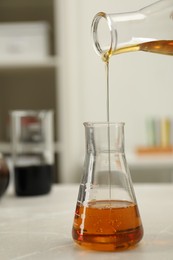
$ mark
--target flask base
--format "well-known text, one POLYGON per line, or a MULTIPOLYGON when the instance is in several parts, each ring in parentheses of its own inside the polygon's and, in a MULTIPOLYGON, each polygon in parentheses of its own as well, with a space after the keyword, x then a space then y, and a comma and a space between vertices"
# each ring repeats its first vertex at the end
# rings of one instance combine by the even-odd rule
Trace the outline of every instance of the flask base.
POLYGON ((73 230, 73 235, 74 241, 80 246, 86 249, 100 251, 117 251, 126 250, 135 247, 142 238, 143 234, 143 230, 142 225, 134 230, 131 230, 123 232, 119 232, 114 235, 84 235, 80 237, 79 238, 79 235, 77 241, 74 237, 77 237, 77 233, 76 232, 74 228, 73 230))

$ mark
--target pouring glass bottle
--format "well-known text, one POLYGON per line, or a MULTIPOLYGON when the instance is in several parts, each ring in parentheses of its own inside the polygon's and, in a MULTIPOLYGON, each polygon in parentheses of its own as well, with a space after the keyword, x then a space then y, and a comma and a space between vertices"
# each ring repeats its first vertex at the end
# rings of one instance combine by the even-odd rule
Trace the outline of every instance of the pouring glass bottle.
POLYGON ((105 62, 113 55, 119 54, 127 52, 138 51, 144 51, 169 55, 173 55, 173 0, 162 0, 156 2, 137 11, 132 12, 107 14, 103 12, 98 13, 94 18, 92 24, 92 32, 94 44, 94 47, 98 55, 100 55, 105 62))
POLYGON ((73 240, 79 245, 89 249, 105 251, 112 251, 129 248, 137 244, 142 239, 143 233, 143 228, 134 191, 124 151, 124 123, 110 123, 84 123, 86 136, 86 154, 84 166, 84 174, 80 185, 75 214, 72 232, 73 240))

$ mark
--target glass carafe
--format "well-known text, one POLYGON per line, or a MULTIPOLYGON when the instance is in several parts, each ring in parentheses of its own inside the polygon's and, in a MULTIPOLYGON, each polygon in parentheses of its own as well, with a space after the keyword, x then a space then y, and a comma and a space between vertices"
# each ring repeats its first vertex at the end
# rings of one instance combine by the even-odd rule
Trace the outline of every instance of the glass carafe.
POLYGON ((84 166, 84 174, 80 185, 75 214, 72 232, 73 240, 79 245, 93 250, 112 251, 128 248, 137 244, 142 239, 143 233, 143 229, 137 203, 124 151, 124 123, 84 123, 86 136, 86 154, 84 166))
POLYGON ((10 176, 9 168, 7 163, 3 155, 3 154, 0 153, 0 198, 5 193, 9 184, 10 176))
POLYGON ((114 13, 108 14, 101 12, 96 15, 93 20, 92 26, 92 30, 94 45, 96 51, 101 57, 102 55, 103 60, 107 60, 110 56, 126 52, 135 51, 145 51, 163 54, 173 55, 173 0, 162 0, 154 3, 137 11, 132 12, 120 13, 114 13))

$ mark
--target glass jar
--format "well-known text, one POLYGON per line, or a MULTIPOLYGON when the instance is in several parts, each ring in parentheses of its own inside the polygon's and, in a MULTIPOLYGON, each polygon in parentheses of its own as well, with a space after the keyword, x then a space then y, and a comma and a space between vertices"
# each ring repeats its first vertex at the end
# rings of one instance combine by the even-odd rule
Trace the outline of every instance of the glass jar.
POLYGON ((15 191, 16 195, 21 196, 27 196, 40 195, 45 194, 50 192, 53 178, 54 158, 53 131, 53 111, 13 111, 10 113, 11 123, 11 131, 12 153, 14 169, 14 177, 15 191))

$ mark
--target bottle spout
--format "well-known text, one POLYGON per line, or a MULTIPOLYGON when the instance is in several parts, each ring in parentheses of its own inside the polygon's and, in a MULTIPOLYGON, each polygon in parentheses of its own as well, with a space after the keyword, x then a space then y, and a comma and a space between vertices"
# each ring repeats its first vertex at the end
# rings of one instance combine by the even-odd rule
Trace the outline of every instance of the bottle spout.
POLYGON ((116 49, 117 41, 117 32, 115 27, 114 29, 114 25, 111 21, 109 15, 103 12, 98 12, 93 19, 91 29, 93 38, 94 48, 96 52, 98 55, 103 57, 103 56, 106 52, 109 56, 109 53, 113 53, 111 52, 116 49), (104 36, 104 37, 101 36, 105 35, 104 36))

